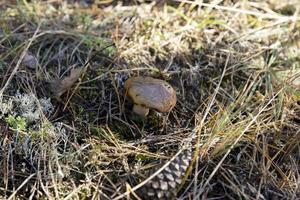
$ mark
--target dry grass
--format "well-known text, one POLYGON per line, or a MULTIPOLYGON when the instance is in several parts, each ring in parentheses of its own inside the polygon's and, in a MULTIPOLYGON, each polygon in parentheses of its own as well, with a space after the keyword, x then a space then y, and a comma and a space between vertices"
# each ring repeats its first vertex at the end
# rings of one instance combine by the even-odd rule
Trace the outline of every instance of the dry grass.
POLYGON ((296 199, 300 196, 299 183, 300 159, 299 155, 300 123, 300 49, 300 30, 299 3, 295 0, 282 2, 278 0, 258 1, 208 1, 195 3, 191 1, 170 1, 157 5, 153 3, 125 4, 99 1, 91 6, 50 0, 46 1, 0 2, 0 148, 0 199, 113 199, 121 196, 148 176, 148 171, 152 169, 161 161, 167 161, 180 150, 183 142, 190 138, 199 139, 193 141, 199 149, 194 165, 185 183, 179 192, 178 197, 185 199, 296 199), (166 80, 177 90, 178 104, 168 116, 159 116, 153 112, 144 122, 131 114, 131 104, 124 97, 123 84, 128 76, 148 75, 166 80), (58 98, 51 92, 51 81, 70 75, 71 68, 83 66, 87 67, 73 88, 58 98), (21 60, 30 54, 35 60, 28 66, 21 60))

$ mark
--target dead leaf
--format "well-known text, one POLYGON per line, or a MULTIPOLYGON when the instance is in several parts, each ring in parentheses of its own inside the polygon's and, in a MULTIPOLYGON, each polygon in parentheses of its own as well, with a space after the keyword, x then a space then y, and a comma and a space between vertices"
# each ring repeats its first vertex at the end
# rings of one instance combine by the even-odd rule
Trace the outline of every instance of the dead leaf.
POLYGON ((71 88, 80 77, 83 72, 83 68, 73 68, 70 73, 70 75, 56 80, 51 81, 50 86, 50 88, 52 92, 55 96, 59 97, 64 93, 71 88))
POLYGON ((38 61, 36 57, 29 52, 27 52, 24 57, 23 61, 22 62, 25 66, 31 69, 35 69, 38 65, 38 61))

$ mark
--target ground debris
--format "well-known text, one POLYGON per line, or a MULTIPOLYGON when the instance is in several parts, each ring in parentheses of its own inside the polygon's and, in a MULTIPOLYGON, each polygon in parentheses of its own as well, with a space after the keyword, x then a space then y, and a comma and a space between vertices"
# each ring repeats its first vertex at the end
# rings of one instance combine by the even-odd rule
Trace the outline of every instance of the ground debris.
POLYGON ((32 54, 29 52, 27 52, 24 57, 23 61, 22 61, 24 65, 30 69, 36 69, 38 65, 38 61, 36 57, 32 54))
POLYGON ((50 86, 50 88, 53 94, 57 97, 59 97, 73 86, 78 79, 79 79, 83 72, 83 69, 81 68, 75 68, 71 69, 70 75, 56 80, 52 80, 50 86))

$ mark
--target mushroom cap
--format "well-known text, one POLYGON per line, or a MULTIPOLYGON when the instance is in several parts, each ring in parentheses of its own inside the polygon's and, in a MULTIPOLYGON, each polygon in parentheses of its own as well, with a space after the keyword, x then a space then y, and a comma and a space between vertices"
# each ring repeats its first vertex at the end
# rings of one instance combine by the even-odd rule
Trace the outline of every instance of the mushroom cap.
POLYGON ((125 88, 129 96, 131 97, 135 104, 140 105, 144 107, 154 109, 160 112, 168 112, 175 106, 176 102, 176 93, 172 86, 167 82, 162 80, 149 77, 132 77, 127 79, 125 83, 125 88))

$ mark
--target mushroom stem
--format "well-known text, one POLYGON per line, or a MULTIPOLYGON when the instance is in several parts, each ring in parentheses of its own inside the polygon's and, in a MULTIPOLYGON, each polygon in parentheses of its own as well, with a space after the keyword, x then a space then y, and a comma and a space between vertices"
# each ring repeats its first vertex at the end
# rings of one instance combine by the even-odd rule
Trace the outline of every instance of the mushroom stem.
POLYGON ((135 104, 134 104, 133 108, 133 112, 134 112, 139 115, 143 117, 146 117, 147 116, 149 112, 149 108, 147 108, 143 106, 135 104))

